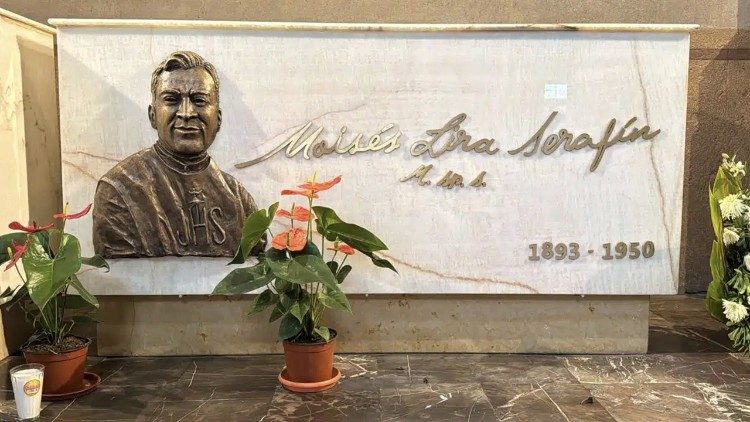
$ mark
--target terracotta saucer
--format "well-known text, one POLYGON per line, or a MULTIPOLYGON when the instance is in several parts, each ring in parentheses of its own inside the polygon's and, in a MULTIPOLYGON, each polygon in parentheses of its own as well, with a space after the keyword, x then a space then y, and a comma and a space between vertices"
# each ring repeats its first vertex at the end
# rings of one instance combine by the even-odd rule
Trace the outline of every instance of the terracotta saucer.
POLYGON ((287 372, 286 368, 279 374, 278 379, 284 388, 290 391, 302 393, 318 392, 328 390, 336 385, 341 377, 341 374, 338 369, 334 367, 332 371, 332 377, 328 380, 319 382, 309 383, 294 382, 287 379, 287 372))
POLYGON ((85 371, 83 379, 83 385, 81 389, 67 393, 53 394, 42 394, 42 401, 57 401, 73 399, 88 394, 96 389, 101 382, 101 378, 96 374, 85 371))

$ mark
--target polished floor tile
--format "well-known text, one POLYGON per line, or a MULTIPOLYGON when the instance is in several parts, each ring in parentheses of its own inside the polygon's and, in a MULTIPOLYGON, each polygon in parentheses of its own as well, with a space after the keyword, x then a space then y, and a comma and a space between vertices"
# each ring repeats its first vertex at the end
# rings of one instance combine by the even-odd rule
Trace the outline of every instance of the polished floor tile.
MULTIPOLYGON (((43 404, 42 421, 420 421, 737 421, 750 420, 750 358, 731 353, 724 326, 706 316, 701 297, 652 297, 649 353, 644 355, 598 355, 574 356, 488 354, 353 354, 336 356, 335 364, 343 376, 335 389, 315 394, 294 394, 278 386, 277 375, 283 364, 283 355, 132 358, 91 358, 87 366, 104 380, 98 391, 75 400, 43 404)), ((0 421, 14 420, 15 410, 7 371, 24 360, 12 356, 0 364, 0 421)))

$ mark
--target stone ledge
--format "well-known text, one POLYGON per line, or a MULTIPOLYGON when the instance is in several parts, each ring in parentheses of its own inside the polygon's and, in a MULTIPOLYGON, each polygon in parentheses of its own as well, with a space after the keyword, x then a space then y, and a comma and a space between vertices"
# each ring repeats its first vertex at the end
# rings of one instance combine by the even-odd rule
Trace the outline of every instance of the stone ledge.
MULTIPOLYGON (((339 331, 337 350, 342 353, 435 352, 548 353, 643 353, 647 351, 649 306, 649 296, 594 296, 466 295, 349 295, 354 313, 330 312, 328 325, 339 331)), ((98 353, 103 356, 210 355, 234 355, 281 352, 281 346, 276 339, 277 323, 268 324, 266 314, 248 317, 244 314, 254 297, 248 296, 230 298, 197 296, 183 297, 128 297, 100 296, 98 335, 98 353)))

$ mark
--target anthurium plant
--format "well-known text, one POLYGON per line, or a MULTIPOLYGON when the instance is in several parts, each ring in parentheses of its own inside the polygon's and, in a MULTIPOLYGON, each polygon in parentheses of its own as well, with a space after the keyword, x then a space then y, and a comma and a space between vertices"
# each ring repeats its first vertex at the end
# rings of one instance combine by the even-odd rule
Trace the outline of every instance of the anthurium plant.
POLYGON ((82 257, 78 238, 64 231, 65 221, 84 217, 91 210, 91 204, 78 213, 67 214, 67 203, 64 212, 53 216, 58 222, 39 227, 34 223, 27 227, 16 221, 8 225, 12 232, 0 236, 0 264, 4 264, 4 271, 15 269, 22 283, 13 288, 7 287, 0 295, 0 303, 10 307, 18 306, 23 310, 28 321, 33 325, 34 333, 24 347, 36 346, 40 350, 47 350, 52 353, 59 352, 75 324, 94 321, 90 315, 99 305, 97 300, 82 284, 77 275, 83 265, 109 269, 107 262, 98 255, 91 257, 82 257), (74 291, 79 295, 70 295, 74 291), (19 261, 24 269, 19 268, 19 261))
POLYGON ((743 179, 746 174, 745 164, 724 153, 723 160, 718 170, 713 184, 709 189, 709 205, 714 234, 710 259, 710 265, 712 280, 707 290, 706 307, 712 316, 726 325, 729 330, 729 336, 736 350, 750 355, 750 318, 747 313, 750 306, 750 190, 743 187, 743 179))
POLYGON ((241 264, 245 262, 254 246, 268 234, 272 240, 253 266, 234 269, 214 288, 213 294, 230 295, 245 293, 266 287, 251 305, 248 314, 252 315, 270 308, 270 322, 281 320, 278 332, 279 339, 296 342, 313 343, 330 341, 332 333, 323 323, 324 311, 328 309, 351 311, 349 302, 340 285, 352 271, 351 265, 346 263, 347 259, 356 253, 364 254, 376 266, 397 271, 389 261, 376 255, 376 252, 386 250, 387 246, 375 235, 363 227, 346 222, 331 208, 312 205, 320 193, 332 188, 341 181, 341 175, 325 182, 317 183, 314 176, 311 180, 299 185, 297 189, 283 190, 280 195, 298 195, 307 198, 307 208, 294 204, 288 209, 279 209, 279 202, 275 203, 267 209, 261 209, 247 217, 243 225, 241 243, 231 264, 241 264), (270 228, 273 220, 282 225, 285 230, 274 235, 270 228))

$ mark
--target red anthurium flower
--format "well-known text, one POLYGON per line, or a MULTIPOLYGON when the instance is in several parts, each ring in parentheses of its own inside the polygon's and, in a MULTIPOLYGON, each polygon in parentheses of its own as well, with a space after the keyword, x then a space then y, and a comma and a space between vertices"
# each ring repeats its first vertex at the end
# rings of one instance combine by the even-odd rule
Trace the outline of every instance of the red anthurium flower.
POLYGON ((298 186, 300 188, 311 191, 314 193, 327 190, 331 188, 337 184, 341 181, 341 175, 340 175, 328 181, 320 183, 312 182, 307 182, 303 184, 298 186))
POLYGON ((51 223, 45 226, 39 226, 34 222, 29 226, 25 226, 15 220, 8 225, 9 229, 21 231, 28 233, 34 233, 47 230, 53 227, 55 224, 51 223))
POLYGON ((21 258, 27 250, 27 242, 21 245, 17 244, 13 239, 12 244, 13 249, 15 250, 12 257, 6 266, 4 271, 6 271, 16 265, 16 264, 21 258))
POLYGON ((335 242, 333 246, 333 247, 326 248, 329 250, 341 252, 347 255, 352 255, 356 252, 355 251, 352 247, 344 243, 336 242, 335 242))
POLYGON ((305 247, 307 238, 305 230, 298 228, 294 228, 278 234, 272 239, 272 247, 279 250, 287 249, 291 251, 300 251, 305 247))
POLYGON ((76 213, 71 214, 67 214, 67 203, 65 209, 63 213, 56 214, 52 217, 65 220, 76 219, 80 218, 84 216, 90 212, 92 204, 90 204, 80 211, 76 213))
POLYGON ((284 218, 289 218, 298 221, 305 222, 309 221, 311 216, 309 210, 303 207, 299 206, 293 206, 293 209, 291 213, 289 211, 281 209, 277 211, 276 216, 284 218))
POLYGON ((313 191, 311 190, 290 190, 286 189, 281 191, 281 195, 300 195, 305 196, 312 199, 316 199, 320 197, 313 191))

